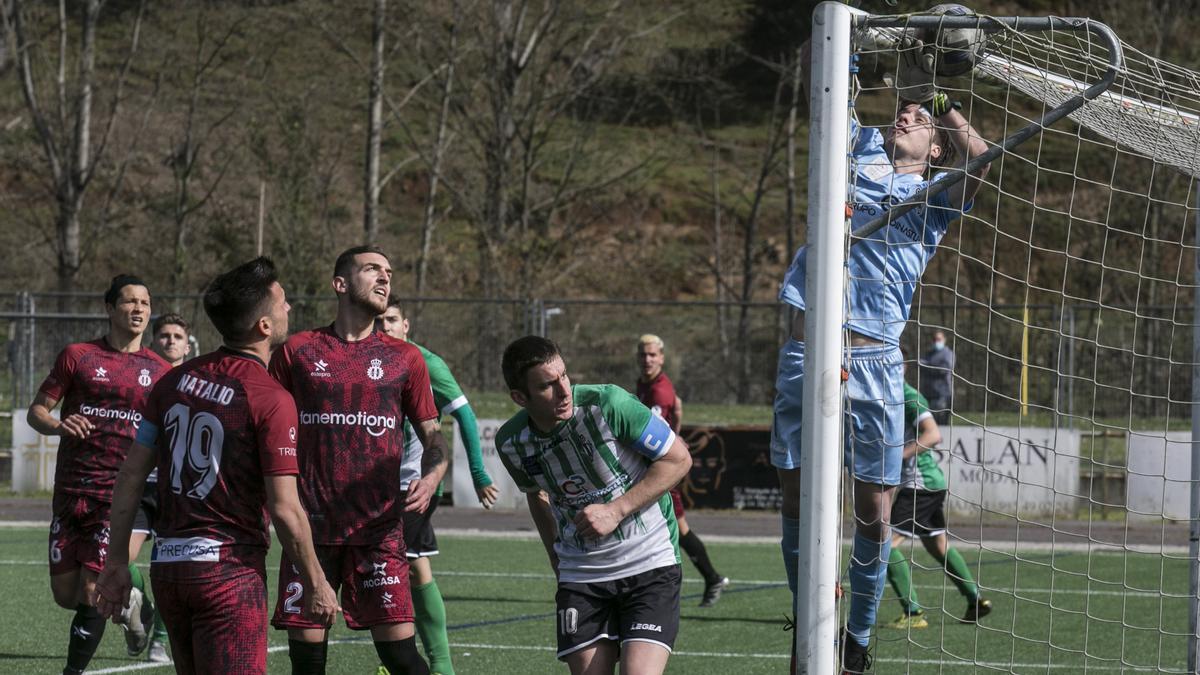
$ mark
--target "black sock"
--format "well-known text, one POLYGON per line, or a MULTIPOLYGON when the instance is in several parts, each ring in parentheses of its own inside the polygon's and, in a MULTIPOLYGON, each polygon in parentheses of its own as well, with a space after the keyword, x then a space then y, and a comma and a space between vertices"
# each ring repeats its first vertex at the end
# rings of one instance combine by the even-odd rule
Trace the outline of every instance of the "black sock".
POLYGON ((427 665, 418 652, 416 645, 416 636, 396 641, 376 641, 374 644, 381 661, 392 675, 428 675, 430 671, 427 665))
POLYGON ((106 620, 95 607, 79 604, 77 608, 70 629, 66 668, 63 673, 82 673, 88 665, 102 639, 106 624, 106 620))
POLYGON ((680 544, 695 567, 701 572, 707 583, 711 584, 719 582, 723 577, 714 569, 708 557, 705 545, 692 529, 686 535, 680 537, 680 544))
POLYGON ((291 662, 293 675, 324 675, 326 666, 328 641, 313 643, 288 639, 289 657, 291 662))

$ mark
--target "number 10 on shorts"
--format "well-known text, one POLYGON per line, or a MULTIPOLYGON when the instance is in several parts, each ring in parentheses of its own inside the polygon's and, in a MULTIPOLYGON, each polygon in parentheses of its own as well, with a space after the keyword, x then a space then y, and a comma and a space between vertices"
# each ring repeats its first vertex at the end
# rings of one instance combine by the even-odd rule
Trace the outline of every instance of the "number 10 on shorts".
POLYGON ((559 609, 558 613, 559 630, 560 634, 569 635, 574 635, 577 631, 578 625, 578 613, 575 608, 559 609))

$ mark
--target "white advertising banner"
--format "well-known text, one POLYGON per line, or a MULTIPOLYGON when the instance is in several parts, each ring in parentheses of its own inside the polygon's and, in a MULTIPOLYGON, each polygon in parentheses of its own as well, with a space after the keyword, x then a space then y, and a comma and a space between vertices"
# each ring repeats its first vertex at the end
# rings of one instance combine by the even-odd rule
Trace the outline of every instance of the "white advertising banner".
POLYGON ((1009 515, 1070 515, 1076 509, 1080 495, 1079 464, 1079 432, 1048 428, 984 427, 961 425, 943 427, 943 443, 933 452, 946 476, 950 494, 946 510, 961 515, 977 515, 982 507, 987 513, 1009 515))
MULTIPOLYGON (((504 467, 496 451, 494 443, 495 435, 505 420, 491 419, 477 419, 484 465, 495 486, 500 492, 495 509, 527 509, 525 494, 520 492, 504 467)), ((481 508, 472 483, 465 445, 456 429, 454 434, 453 455, 452 489, 455 507, 481 508)))
MULTIPOLYGON (((54 479, 59 441, 59 436, 43 436, 27 424, 27 408, 13 409, 13 451, 12 478, 14 491, 21 494, 52 490, 54 479)), ((53 411, 54 416, 57 417, 57 411, 53 411)))
POLYGON ((1131 516, 1189 520, 1190 502, 1191 433, 1187 431, 1162 433, 1140 433, 1132 431, 1127 434, 1127 467, 1126 488, 1127 508, 1131 516))

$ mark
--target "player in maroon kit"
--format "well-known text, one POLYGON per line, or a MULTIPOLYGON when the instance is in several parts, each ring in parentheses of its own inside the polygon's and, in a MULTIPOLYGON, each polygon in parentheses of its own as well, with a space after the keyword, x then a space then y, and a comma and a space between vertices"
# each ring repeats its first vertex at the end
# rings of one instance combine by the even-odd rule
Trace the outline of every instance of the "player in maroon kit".
MULTIPOLYGON (((170 366, 148 348, 142 348, 141 340, 151 318, 150 294, 144 283, 132 275, 116 275, 103 299, 109 319, 109 331, 102 339, 68 345, 61 353, 28 409, 28 424, 42 434, 61 436, 55 473, 52 524, 49 538, 50 582, 53 597, 59 606, 76 611, 70 630, 65 673, 81 673, 86 668, 104 633, 105 622, 91 600, 97 576, 104 565, 109 542, 109 518, 115 477, 141 417, 141 409, 153 384, 170 366), (62 401, 61 420, 53 417, 50 412, 62 401)), ((141 624, 141 594, 135 594, 123 619, 128 632, 130 623, 141 624)), ((143 627, 129 646, 144 650, 146 634, 143 627)))
MULTIPOLYGON (((167 624, 177 673, 266 673, 267 622, 265 557, 269 545, 268 512, 287 556, 294 561, 306 592, 304 610, 314 621, 328 625, 338 609, 335 594, 325 580, 314 553, 308 521, 298 497, 296 428, 298 424, 294 399, 267 374, 266 363, 271 347, 286 340, 289 308, 270 259, 258 258, 217 277, 204 293, 205 310, 225 342, 221 348, 169 371, 153 389, 135 441, 119 474, 113 502, 112 537, 118 547, 128 541, 145 477, 156 467, 159 472, 159 509, 151 575, 158 606, 167 624)), ((123 551, 113 550, 97 583, 99 609, 107 616, 117 611, 131 587, 123 551)))
MULTIPOLYGON (((675 433, 679 433, 682 415, 682 401, 676 394, 672 382, 663 370, 664 358, 664 343, 657 335, 645 334, 639 339, 638 358, 641 374, 637 383, 637 396, 641 402, 663 418, 675 433)), ((709 559, 706 548, 699 536, 690 528, 686 519, 681 495, 677 486, 670 490, 675 514, 679 529, 679 542, 693 564, 705 578, 705 588, 699 607, 711 607, 718 601, 729 580, 715 570, 709 559)))
MULTIPOLYGON (((317 551, 327 577, 335 587, 341 586, 345 620, 352 630, 370 629, 380 659, 393 675, 429 672, 415 645, 412 606, 401 519, 403 511, 424 511, 446 470, 447 454, 423 356, 416 347, 376 329, 375 319, 386 310, 392 271, 387 257, 375 246, 361 246, 344 251, 336 260, 332 285, 338 299, 337 317, 332 325, 295 334, 272 356, 270 372, 295 397, 299 410, 301 455, 301 497, 311 519, 317 551), (403 425, 407 417, 424 447, 421 477, 410 484, 406 499, 399 499, 397 490, 404 444, 403 425)), ((294 608, 304 589, 292 586, 294 573, 286 558, 281 563, 278 601, 271 625, 288 631, 293 673, 324 673, 327 656, 327 628, 299 615, 294 608)))

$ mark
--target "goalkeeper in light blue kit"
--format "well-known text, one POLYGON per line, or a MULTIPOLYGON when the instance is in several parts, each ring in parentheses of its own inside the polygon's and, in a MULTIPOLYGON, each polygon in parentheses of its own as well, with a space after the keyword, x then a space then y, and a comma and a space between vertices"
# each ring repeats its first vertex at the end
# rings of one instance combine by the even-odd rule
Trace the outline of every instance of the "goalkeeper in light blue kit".
MULTIPOLYGON (((848 249, 844 324, 850 347, 844 361, 848 377, 844 391, 844 462, 853 479, 853 499, 856 525, 849 568, 850 610, 842 645, 842 672, 863 672, 870 668, 867 647, 884 585, 891 543, 886 519, 895 487, 899 483, 903 443, 903 375, 899 339, 909 317, 914 289, 951 223, 967 211, 989 168, 984 165, 941 193, 901 215, 848 249)), ((853 229, 862 226, 930 185, 926 176, 935 165, 961 172, 969 160, 987 151, 987 145, 945 93, 934 88, 931 57, 917 43, 902 49, 897 76, 899 111, 886 132, 851 121, 850 186, 853 229)), ((796 309, 789 341, 780 349, 771 448, 783 495, 781 549, 794 602, 799 548, 799 493, 804 369, 807 247, 800 248, 789 268, 780 290, 779 299, 796 309)))

